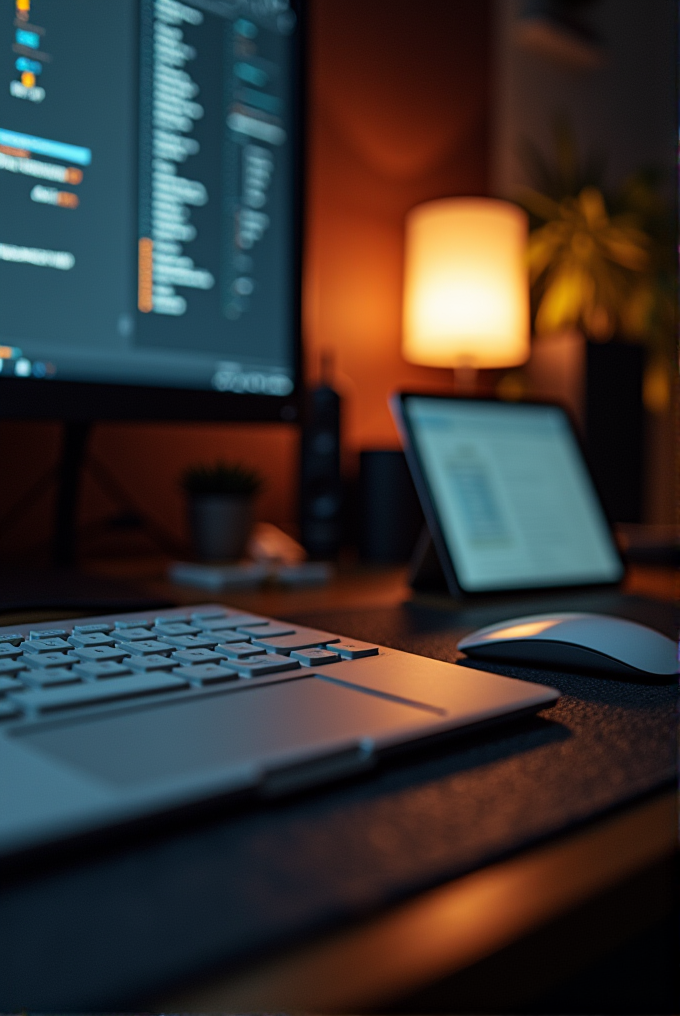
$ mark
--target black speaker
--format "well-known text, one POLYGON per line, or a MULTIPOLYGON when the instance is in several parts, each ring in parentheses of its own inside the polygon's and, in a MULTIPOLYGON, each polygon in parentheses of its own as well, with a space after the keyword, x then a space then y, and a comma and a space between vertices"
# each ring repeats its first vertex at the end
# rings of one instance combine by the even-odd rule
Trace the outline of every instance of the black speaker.
POLYGON ((359 516, 358 523, 360 556, 364 561, 385 564, 404 563, 409 560, 424 522, 422 510, 403 452, 395 450, 367 450, 360 453, 359 496, 359 516))
POLYGON ((588 456, 607 511, 614 522, 637 523, 642 522, 644 470, 644 411, 642 393, 643 388, 644 352, 641 346, 615 340, 604 343, 589 342, 587 346, 585 431, 588 456))
POLYGON ((341 398, 329 385, 323 384, 306 393, 302 437, 300 479, 300 522, 301 542, 311 557, 325 559, 336 556, 342 540, 343 499, 342 495, 340 445, 341 415, 341 398))

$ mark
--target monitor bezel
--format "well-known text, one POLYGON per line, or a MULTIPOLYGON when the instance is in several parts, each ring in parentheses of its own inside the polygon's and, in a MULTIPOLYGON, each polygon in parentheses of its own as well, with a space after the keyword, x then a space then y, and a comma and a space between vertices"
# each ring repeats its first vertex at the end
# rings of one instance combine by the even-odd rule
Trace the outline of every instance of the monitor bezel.
POLYGON ((305 137, 307 94, 307 21, 304 0, 289 0, 298 20, 298 26, 293 38, 293 108, 291 121, 293 194, 293 281, 294 293, 292 310, 293 364, 293 390, 286 396, 224 392, 200 388, 169 387, 89 381, 3 377, 0 373, 0 419, 79 421, 116 421, 275 422, 294 423, 300 419, 303 383, 302 358, 302 289, 304 225, 304 200, 306 156, 305 137))
POLYGON ((400 391, 393 395, 390 402, 401 438, 404 452, 421 504, 429 532, 450 594, 457 597, 485 599, 495 596, 544 594, 615 589, 619 587, 626 573, 626 565, 614 535, 612 519, 607 511, 583 442, 573 416, 565 405, 551 400, 537 399, 524 399, 521 404, 556 408, 562 411, 582 456, 610 534, 615 553, 621 567, 621 576, 615 580, 556 584, 494 586, 487 589, 468 590, 460 581, 452 554, 439 519, 439 513, 430 489, 413 433, 412 423, 405 402, 410 398, 424 398, 442 401, 461 401, 496 405, 507 404, 507 400, 488 395, 477 396, 407 391, 400 391))

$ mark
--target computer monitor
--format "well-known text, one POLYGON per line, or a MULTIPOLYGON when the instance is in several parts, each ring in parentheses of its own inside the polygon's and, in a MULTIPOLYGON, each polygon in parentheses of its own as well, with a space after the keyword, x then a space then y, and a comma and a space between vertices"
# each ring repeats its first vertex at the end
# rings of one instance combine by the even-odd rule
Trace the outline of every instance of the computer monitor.
POLYGON ((302 15, 297 0, 9 0, 0 25, 0 417, 76 420, 295 420, 299 395, 302 15))

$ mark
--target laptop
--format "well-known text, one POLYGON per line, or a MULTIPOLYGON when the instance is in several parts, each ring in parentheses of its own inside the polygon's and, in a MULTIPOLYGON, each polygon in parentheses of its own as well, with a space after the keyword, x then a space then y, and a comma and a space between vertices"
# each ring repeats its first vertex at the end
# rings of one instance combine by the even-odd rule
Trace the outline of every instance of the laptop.
POLYGON ((365 771, 383 755, 416 743, 469 731, 543 709, 559 698, 553 688, 426 658, 328 632, 208 603, 189 609, 167 609, 154 614, 135 612, 0 629, 0 861, 22 859, 64 843, 150 823, 201 806, 222 806, 245 796, 272 798, 365 771))
MULTIPOLYGON (((626 571, 611 528, 574 428, 565 410, 557 404, 441 396, 402 392, 392 399, 391 405, 427 523, 427 535, 436 550, 436 562, 449 594, 472 601, 493 594, 616 589, 626 571)), ((416 587, 426 571, 427 548, 423 540, 414 577, 416 587)))

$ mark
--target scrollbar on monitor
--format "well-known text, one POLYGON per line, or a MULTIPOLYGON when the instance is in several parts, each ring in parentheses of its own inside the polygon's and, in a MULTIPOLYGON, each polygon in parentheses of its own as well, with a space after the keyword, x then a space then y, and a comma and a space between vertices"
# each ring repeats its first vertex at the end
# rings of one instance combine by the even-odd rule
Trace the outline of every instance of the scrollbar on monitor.
POLYGON ((0 15, 0 377, 66 381, 287 397, 296 382, 296 130, 296 35, 300 26, 294 5, 283 0, 9 0, 0 15))

